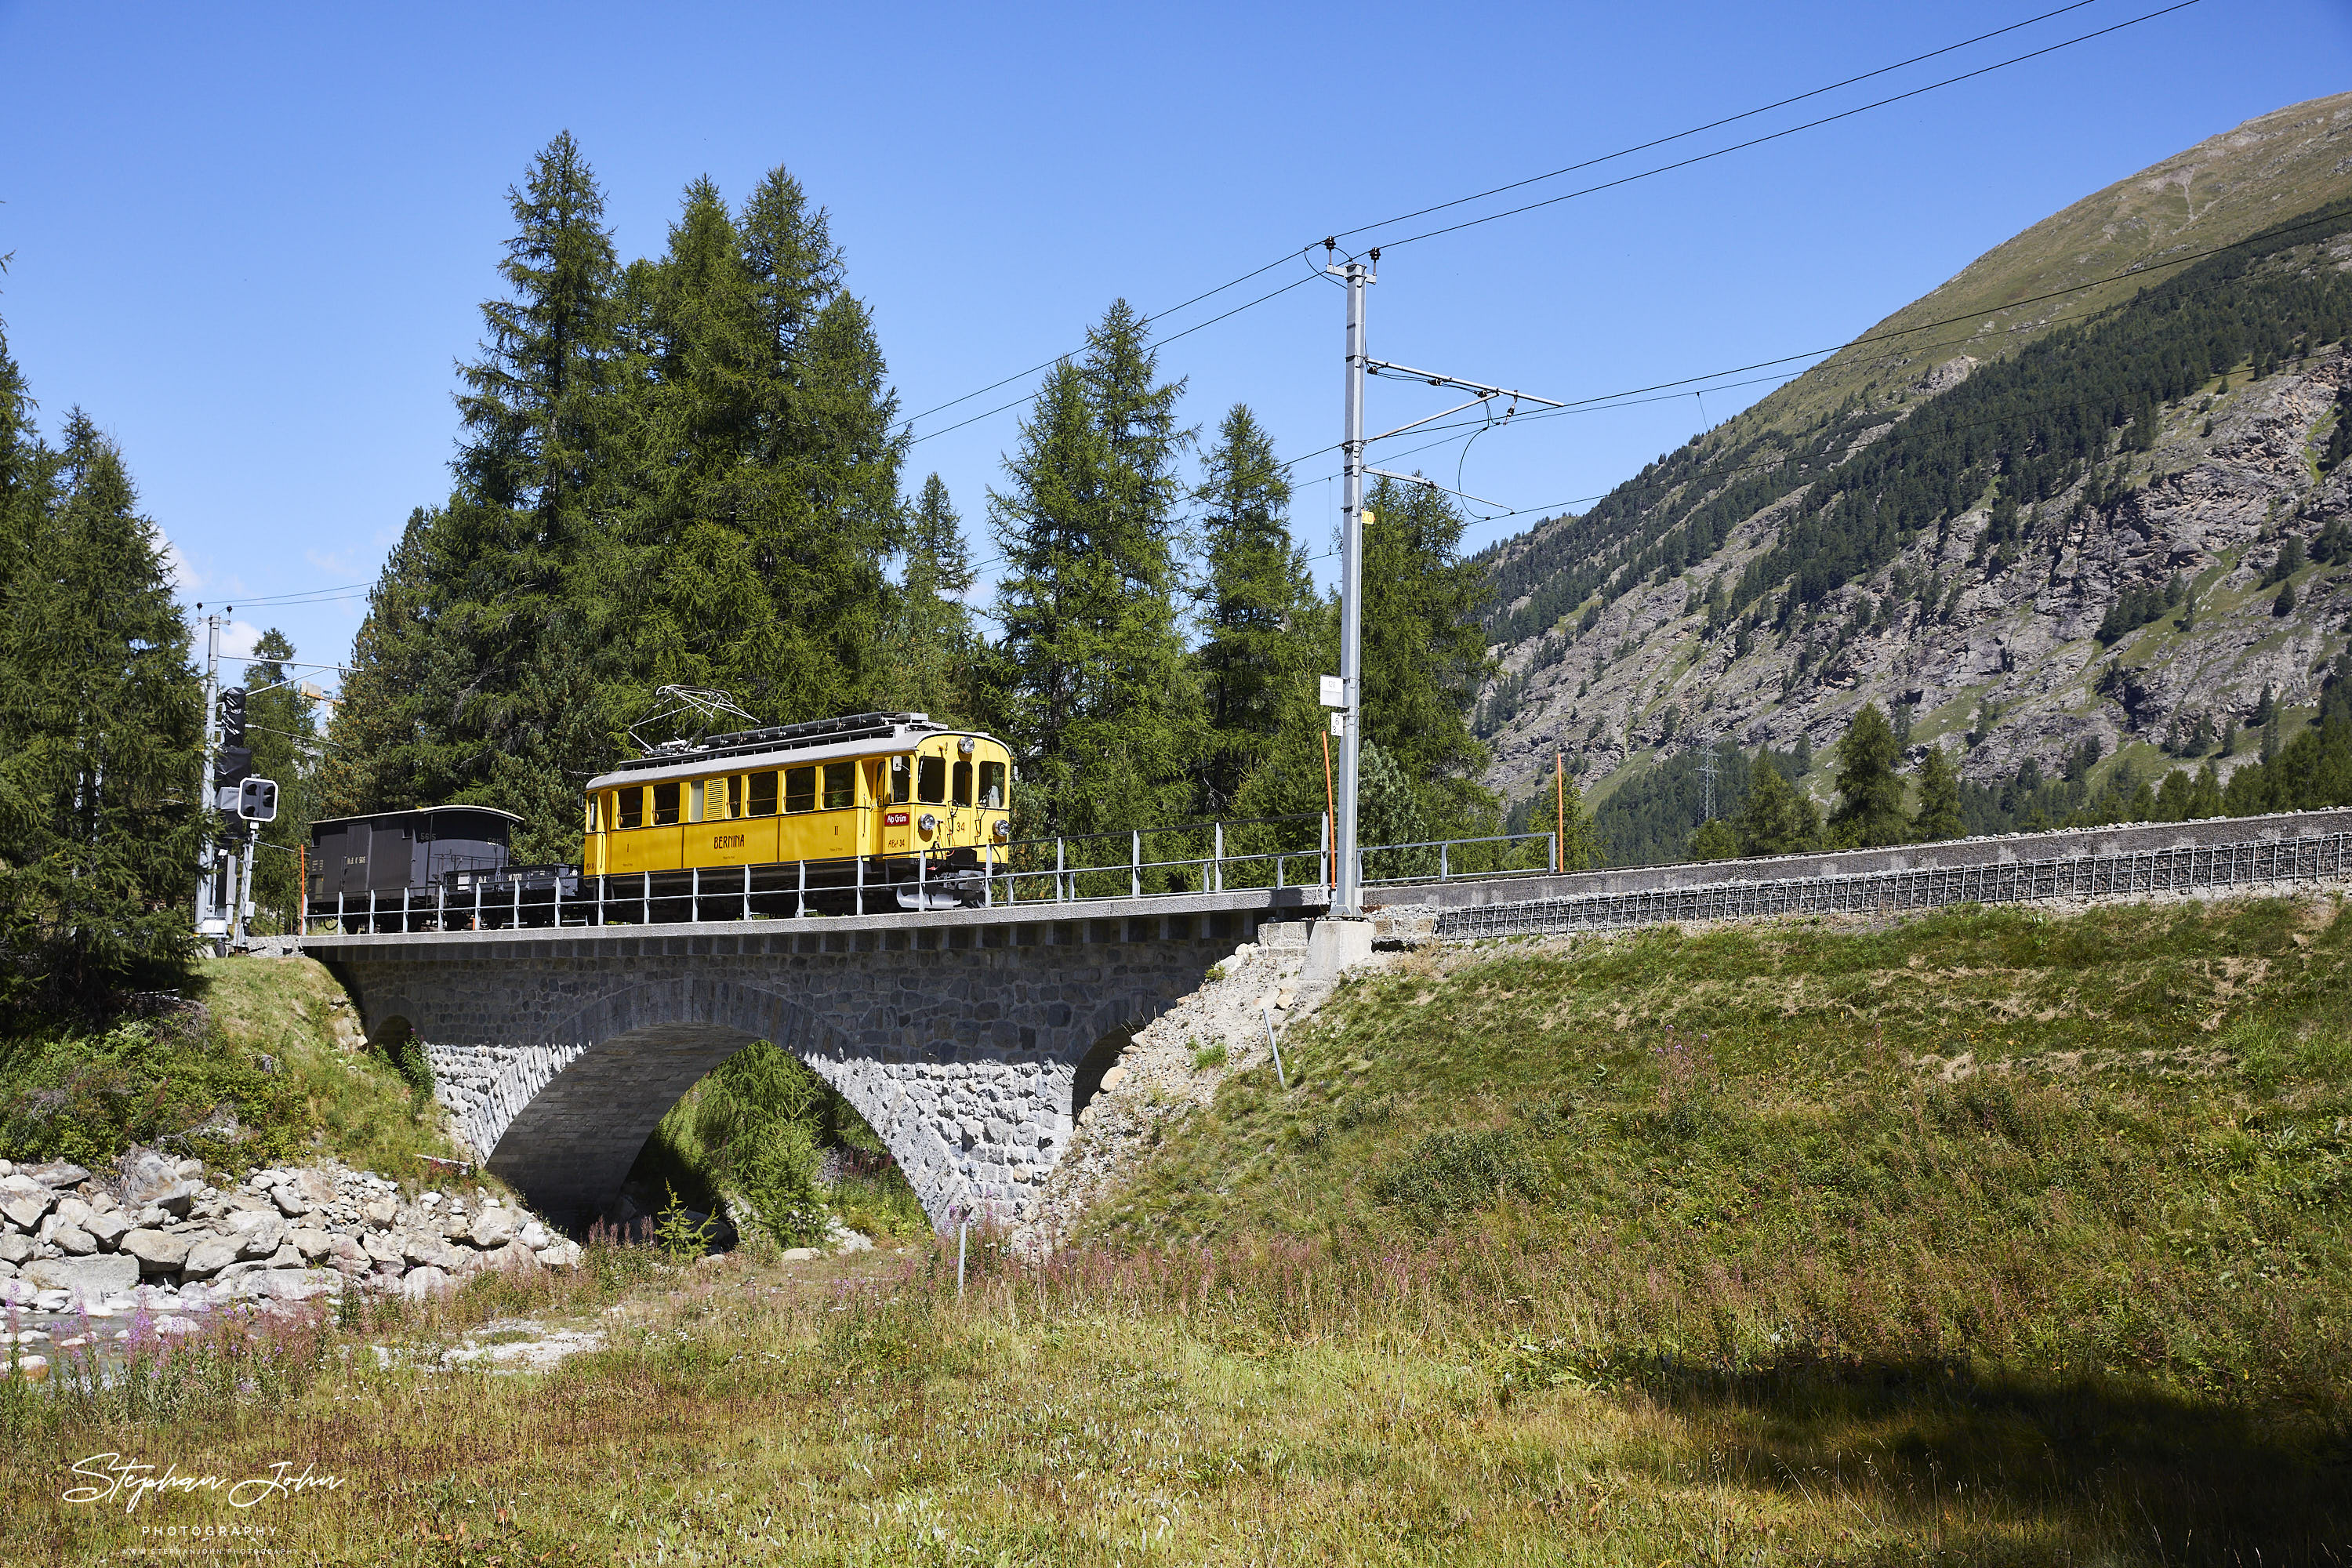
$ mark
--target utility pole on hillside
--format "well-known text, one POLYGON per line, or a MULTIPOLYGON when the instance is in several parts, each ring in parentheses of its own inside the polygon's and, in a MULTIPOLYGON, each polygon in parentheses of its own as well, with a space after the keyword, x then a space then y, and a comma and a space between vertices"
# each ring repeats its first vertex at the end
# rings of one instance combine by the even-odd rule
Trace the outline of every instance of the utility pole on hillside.
POLYGON ((1341 701, 1334 717, 1341 741, 1334 832, 1335 868, 1330 914, 1344 920, 1363 916, 1359 843, 1358 783, 1362 721, 1361 599, 1364 538, 1363 480, 1367 473, 1496 506, 1419 476, 1392 473, 1366 465, 1366 450, 1371 442, 1397 436, 1498 398, 1509 400, 1502 419, 1512 417, 1520 401, 1557 409, 1563 405, 1520 392, 1371 359, 1366 342, 1366 288, 1377 280, 1378 247, 1362 259, 1336 260, 1336 238, 1326 238, 1327 273, 1341 280, 1347 292, 1341 562, 1341 701), (1375 436, 1365 436, 1364 405, 1365 376, 1385 373, 1471 394, 1468 401, 1375 436))

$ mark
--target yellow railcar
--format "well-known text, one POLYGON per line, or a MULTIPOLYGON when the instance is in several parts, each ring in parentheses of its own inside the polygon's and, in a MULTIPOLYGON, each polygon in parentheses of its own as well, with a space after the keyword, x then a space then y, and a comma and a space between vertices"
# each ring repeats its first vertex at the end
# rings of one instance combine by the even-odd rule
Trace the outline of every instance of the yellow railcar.
POLYGON ((586 803, 583 870, 604 882, 606 900, 741 900, 744 913, 783 914, 948 905, 978 901, 982 867, 1010 837, 1012 758, 1003 743, 989 734, 937 726, 921 713, 870 713, 719 735, 654 752, 590 782, 586 803))

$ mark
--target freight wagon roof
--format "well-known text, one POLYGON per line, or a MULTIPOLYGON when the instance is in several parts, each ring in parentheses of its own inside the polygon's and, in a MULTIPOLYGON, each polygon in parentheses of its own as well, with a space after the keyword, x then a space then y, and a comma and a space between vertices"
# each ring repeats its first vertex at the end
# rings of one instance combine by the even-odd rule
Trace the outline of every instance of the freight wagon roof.
POLYGON ((906 728, 889 736, 872 736, 819 746, 785 747, 748 752, 732 749, 710 752, 686 752, 671 758, 647 757, 591 780, 586 788, 592 793, 613 787, 701 778, 908 752, 928 739, 966 737, 1002 745, 996 738, 982 731, 927 728, 906 728))
POLYGON ((397 823, 418 819, 426 819, 457 814, 477 814, 502 819, 509 825, 520 825, 524 819, 518 814, 493 806, 472 805, 450 805, 442 806, 358 814, 340 817, 313 819, 310 826, 313 831, 356 823, 397 823))

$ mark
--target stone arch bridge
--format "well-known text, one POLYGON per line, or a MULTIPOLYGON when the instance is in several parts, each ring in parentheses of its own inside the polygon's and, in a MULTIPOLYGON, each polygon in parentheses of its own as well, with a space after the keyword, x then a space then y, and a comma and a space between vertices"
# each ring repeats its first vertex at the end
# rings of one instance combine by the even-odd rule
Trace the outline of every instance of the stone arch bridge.
POLYGON ((304 937, 301 949, 327 963, 353 996, 371 1040, 412 1030, 435 1069, 437 1095, 485 1164, 555 1218, 579 1224, 609 1204, 659 1118, 700 1078, 744 1046, 763 1038, 797 1055, 849 1100, 885 1141, 936 1224, 962 1207, 1011 1219, 1022 1215, 1068 1141, 1088 1074, 1132 1032, 1201 984, 1207 970, 1269 921, 1295 922, 1319 889, 1165 896, 1074 914, 1070 905, 731 923, 304 937))

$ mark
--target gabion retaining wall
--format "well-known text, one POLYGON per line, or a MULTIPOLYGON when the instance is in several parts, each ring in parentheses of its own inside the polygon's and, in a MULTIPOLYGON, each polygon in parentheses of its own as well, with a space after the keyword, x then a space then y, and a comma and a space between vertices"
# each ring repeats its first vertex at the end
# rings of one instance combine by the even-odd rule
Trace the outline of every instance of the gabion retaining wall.
POLYGON ((1437 936, 1468 938, 1633 928, 1675 922, 1749 919, 1808 913, 1885 913, 1969 903, 2011 903, 2063 899, 2123 899, 2151 894, 2352 880, 2352 831, 2294 839, 2237 842, 1853 874, 1734 881, 1445 910, 1437 919, 1437 936))

